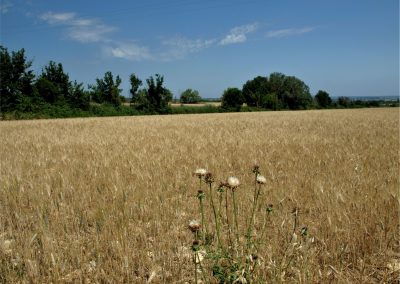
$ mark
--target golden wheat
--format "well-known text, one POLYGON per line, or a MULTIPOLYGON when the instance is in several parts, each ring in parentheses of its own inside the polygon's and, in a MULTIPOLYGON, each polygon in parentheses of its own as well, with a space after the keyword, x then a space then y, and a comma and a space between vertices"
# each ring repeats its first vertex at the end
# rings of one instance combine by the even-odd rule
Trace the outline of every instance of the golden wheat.
POLYGON ((260 268, 256 277, 274 282, 284 281, 304 283, 327 282, 395 282, 399 274, 400 263, 399 238, 399 109, 365 109, 313 111, 99 118, 0 122, 1 143, 0 154, 0 282, 34 282, 39 283, 86 282, 175 283, 194 282, 190 246, 193 237, 187 227, 190 220, 200 218, 197 198, 198 180, 191 175, 196 168, 203 167, 212 172, 215 178, 239 177, 242 185, 237 189, 239 224, 246 223, 245 217, 252 199, 253 165, 257 163, 266 179, 256 212, 255 227, 259 229, 263 222, 261 213, 269 203, 275 208, 266 225, 258 259, 260 268), (307 226, 310 240, 305 246, 288 247, 291 236, 293 207, 299 210, 299 226, 307 226))

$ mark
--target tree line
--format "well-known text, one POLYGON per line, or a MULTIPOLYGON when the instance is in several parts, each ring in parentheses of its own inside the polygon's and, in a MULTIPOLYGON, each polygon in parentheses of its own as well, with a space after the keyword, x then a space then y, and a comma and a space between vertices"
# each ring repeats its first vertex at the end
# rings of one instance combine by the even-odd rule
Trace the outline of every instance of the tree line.
MULTIPOLYGON (((95 83, 84 88, 83 83, 71 80, 61 64, 51 61, 44 67, 39 75, 35 75, 31 69, 32 61, 26 58, 24 49, 10 52, 4 47, 0 45, 0 111, 3 115, 10 112, 25 113, 42 113, 50 110, 54 112, 53 116, 63 116, 63 112, 74 110, 72 116, 87 115, 87 111, 94 115, 110 114, 115 115, 122 114, 126 115, 139 114, 160 114, 177 113, 170 106, 173 96, 172 92, 164 86, 164 77, 158 74, 145 80, 146 85, 133 73, 129 76, 130 86, 129 106, 122 105, 128 100, 122 94, 121 84, 122 80, 118 75, 114 76, 111 71, 105 72, 104 77, 95 79, 95 83)), ((343 107, 353 107, 354 103, 350 98, 340 97, 334 105, 327 91, 320 90, 313 98, 308 87, 301 79, 275 72, 266 77, 258 76, 246 82, 241 89, 235 88, 227 88, 221 96, 221 106, 217 111, 242 111, 244 104, 248 110, 256 110, 260 109, 277 110, 288 109, 292 110, 316 108, 343 107)), ((203 100, 197 90, 188 89, 180 94, 180 103, 189 104, 197 103, 203 100)), ((195 108, 200 112, 216 111, 208 108, 203 109, 195 108)))
MULTIPOLYGON (((125 97, 121 95, 122 91, 120 87, 122 80, 118 75, 114 77, 111 71, 106 71, 103 78, 96 78, 95 83, 88 86, 88 90, 84 88, 82 83, 75 81, 71 81, 68 74, 64 70, 62 64, 51 61, 43 68, 41 74, 36 76, 31 69, 32 61, 26 59, 25 53, 24 49, 11 53, 4 47, 0 45, 0 107, 2 112, 15 111, 27 112, 40 110, 48 105, 61 107, 66 106, 73 108, 84 110, 89 110, 91 104, 107 104, 118 108, 122 103, 126 101, 125 97)), ((164 81, 163 76, 157 74, 146 79, 147 86, 139 90, 142 82, 135 74, 131 74, 130 79, 131 87, 130 92, 132 97, 131 102, 132 107, 147 113, 166 113, 168 110, 168 104, 172 99, 172 94, 168 89, 163 86, 164 81)))

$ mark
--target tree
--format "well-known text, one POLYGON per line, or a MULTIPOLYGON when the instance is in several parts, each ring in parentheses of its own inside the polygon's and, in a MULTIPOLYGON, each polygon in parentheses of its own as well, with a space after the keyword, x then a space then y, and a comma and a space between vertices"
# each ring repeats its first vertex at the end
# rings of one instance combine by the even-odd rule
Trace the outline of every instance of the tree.
POLYGON ((55 63, 54 61, 50 61, 48 65, 43 69, 41 74, 35 85, 40 97, 44 99, 45 102, 52 103, 61 103, 61 104, 66 102, 71 103, 69 93, 70 87, 69 76, 64 72, 63 67, 61 63, 55 63))
POLYGON ((131 74, 130 77, 130 82, 131 86, 130 90, 131 98, 131 105, 135 103, 137 103, 139 94, 138 92, 139 88, 142 84, 142 82, 135 74, 131 74))
POLYGON ((286 76, 285 78, 283 87, 284 91, 282 98, 283 104, 290 109, 307 109, 312 103, 312 97, 310 93, 309 88, 304 82, 297 78, 293 76, 286 76))
POLYGON ((20 104, 28 98, 30 98, 34 95, 32 82, 34 78, 33 71, 29 70, 32 64, 32 61, 28 61, 25 56, 25 50, 23 49, 16 52, 9 53, 7 49, 0 45, 0 111, 14 110, 22 105, 20 104))
POLYGON ((85 91, 83 87, 83 83, 77 83, 77 81, 74 81, 74 82, 70 84, 69 95, 69 102, 71 106, 85 110, 89 109, 90 103, 90 94, 86 91, 85 91))
POLYGON ((262 105, 263 97, 269 93, 269 89, 268 78, 266 77, 258 76, 253 79, 246 82, 243 86, 242 90, 243 96, 245 101, 248 106, 254 106, 259 107, 262 105))
POLYGON ((189 88, 190 89, 188 89, 181 93, 180 98, 180 102, 183 103, 189 104, 193 104, 197 103, 201 101, 201 98, 198 91, 197 90, 193 90, 189 88))
POLYGON ((118 75, 116 76, 115 82, 111 71, 107 71, 105 74, 103 79, 96 78, 96 85, 89 86, 92 90, 92 95, 94 100, 98 103, 109 103, 115 106, 119 106, 121 104, 121 100, 120 95, 122 91, 119 87, 122 81, 118 75))
POLYGON ((149 104, 152 109, 156 112, 159 113, 164 113, 168 112, 168 104, 172 99, 172 93, 167 89, 163 87, 163 85, 164 79, 162 75, 156 74, 154 79, 152 76, 146 80, 148 87, 147 92, 147 96, 150 104, 149 104))
POLYGON ((352 101, 351 100, 349 97, 341 96, 340 98, 339 96, 337 103, 338 105, 346 108, 351 106, 352 101))
POLYGON ((315 100, 319 107, 322 108, 326 108, 331 105, 332 101, 329 95, 326 91, 319 90, 315 96, 315 100))
POLYGON ((280 106, 281 104, 276 93, 270 93, 262 97, 262 103, 261 105, 263 108, 275 110, 280 109, 280 106))
POLYGON ((239 111, 242 106, 244 102, 244 100, 242 92, 237 88, 229 88, 224 91, 221 104, 222 108, 229 110, 232 110, 239 111))

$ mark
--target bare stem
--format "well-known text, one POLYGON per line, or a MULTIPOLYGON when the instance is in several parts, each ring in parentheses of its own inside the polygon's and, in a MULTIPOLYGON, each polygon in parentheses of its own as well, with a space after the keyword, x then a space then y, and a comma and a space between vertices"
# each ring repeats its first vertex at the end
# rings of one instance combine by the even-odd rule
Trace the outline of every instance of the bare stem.
POLYGON ((212 185, 210 182, 209 189, 210 198, 211 208, 212 206, 214 216, 216 229, 217 239, 219 247, 222 247, 222 244, 220 240, 220 231, 219 222, 215 206, 213 200, 212 189, 212 185))
POLYGON ((236 234, 236 240, 238 246, 239 244, 239 230, 237 214, 237 208, 235 196, 235 191, 236 190, 232 189, 232 196, 234 211, 234 220, 236 228, 235 232, 236 234))
POLYGON ((229 220, 229 216, 228 203, 228 190, 226 190, 225 193, 226 193, 225 196, 225 200, 226 214, 226 218, 228 229, 228 234, 231 248, 232 246, 232 241, 231 232, 231 228, 229 220))

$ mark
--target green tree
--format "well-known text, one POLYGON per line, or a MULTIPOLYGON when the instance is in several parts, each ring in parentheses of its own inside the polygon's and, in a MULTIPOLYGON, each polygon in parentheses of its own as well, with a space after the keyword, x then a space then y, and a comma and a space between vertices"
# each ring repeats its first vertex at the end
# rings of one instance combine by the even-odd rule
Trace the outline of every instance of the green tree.
POLYGON ((317 104, 320 108, 325 108, 329 107, 332 103, 332 100, 329 95, 326 91, 319 90, 315 96, 315 100, 317 104))
POLYGON ((306 109, 312 105, 312 97, 310 93, 309 88, 304 82, 297 78, 293 76, 285 76, 283 87, 283 92, 280 97, 284 106, 290 109, 306 109))
POLYGON ((114 82, 113 75, 111 71, 107 71, 105 74, 103 79, 96 78, 96 85, 90 85, 89 88, 92 89, 92 96, 94 101, 98 103, 109 103, 115 106, 119 106, 121 104, 121 100, 120 96, 121 96, 122 89, 118 89, 122 81, 118 75, 116 77, 114 82))
POLYGON ((70 103, 70 98, 69 93, 70 87, 69 76, 64 72, 63 67, 61 63, 55 63, 54 61, 50 61, 48 65, 44 67, 44 68, 35 85, 40 97, 42 97, 45 102, 52 103, 57 103, 62 104, 67 102, 70 103))
POLYGON ((164 80, 163 76, 156 74, 154 79, 152 76, 146 80, 148 86, 147 91, 147 97, 149 110, 158 113, 166 113, 169 111, 169 107, 168 103, 171 101, 173 96, 171 92, 163 86, 164 80))
POLYGON ((134 74, 131 74, 130 77, 130 82, 131 86, 130 90, 131 98, 131 105, 137 103, 138 101, 139 95, 138 91, 140 86, 142 85, 142 81, 134 74))
POLYGON ((282 96, 285 90, 284 89, 284 84, 286 76, 284 74, 277 72, 273 72, 275 73, 271 73, 268 80, 269 90, 272 94, 273 93, 277 94, 279 100, 282 100, 282 96))
POLYGON ((25 101, 27 106, 34 93, 33 88, 33 83, 34 75, 32 70, 29 70, 33 62, 26 59, 24 48, 10 54, 6 48, 0 45, 0 111, 14 110, 21 107, 21 104, 25 101))
POLYGON ((276 93, 270 93, 262 97, 262 102, 261 106, 264 108, 269 109, 276 110, 280 109, 281 104, 276 93))
POLYGON ((83 83, 77 83, 77 81, 75 81, 69 85, 69 102, 71 106, 85 110, 88 110, 90 105, 90 94, 86 91, 85 91, 83 87, 83 83))
POLYGON ((191 104, 198 103, 201 101, 201 98, 198 91, 197 90, 193 90, 189 88, 190 89, 188 89, 181 93, 180 98, 180 102, 183 103, 191 104))
POLYGON ((350 107, 352 103, 351 99, 348 97, 342 96, 338 98, 337 103, 340 106, 346 108, 350 107))
POLYGON ((229 110, 240 111, 241 108, 244 102, 244 100, 242 92, 237 88, 229 88, 224 91, 221 101, 222 101, 221 104, 222 108, 229 110))
POLYGON ((244 84, 242 89, 243 97, 245 101, 248 106, 254 106, 259 107, 262 105, 263 97, 267 95, 269 93, 269 89, 268 78, 266 77, 258 76, 253 79, 248 81, 244 84))

